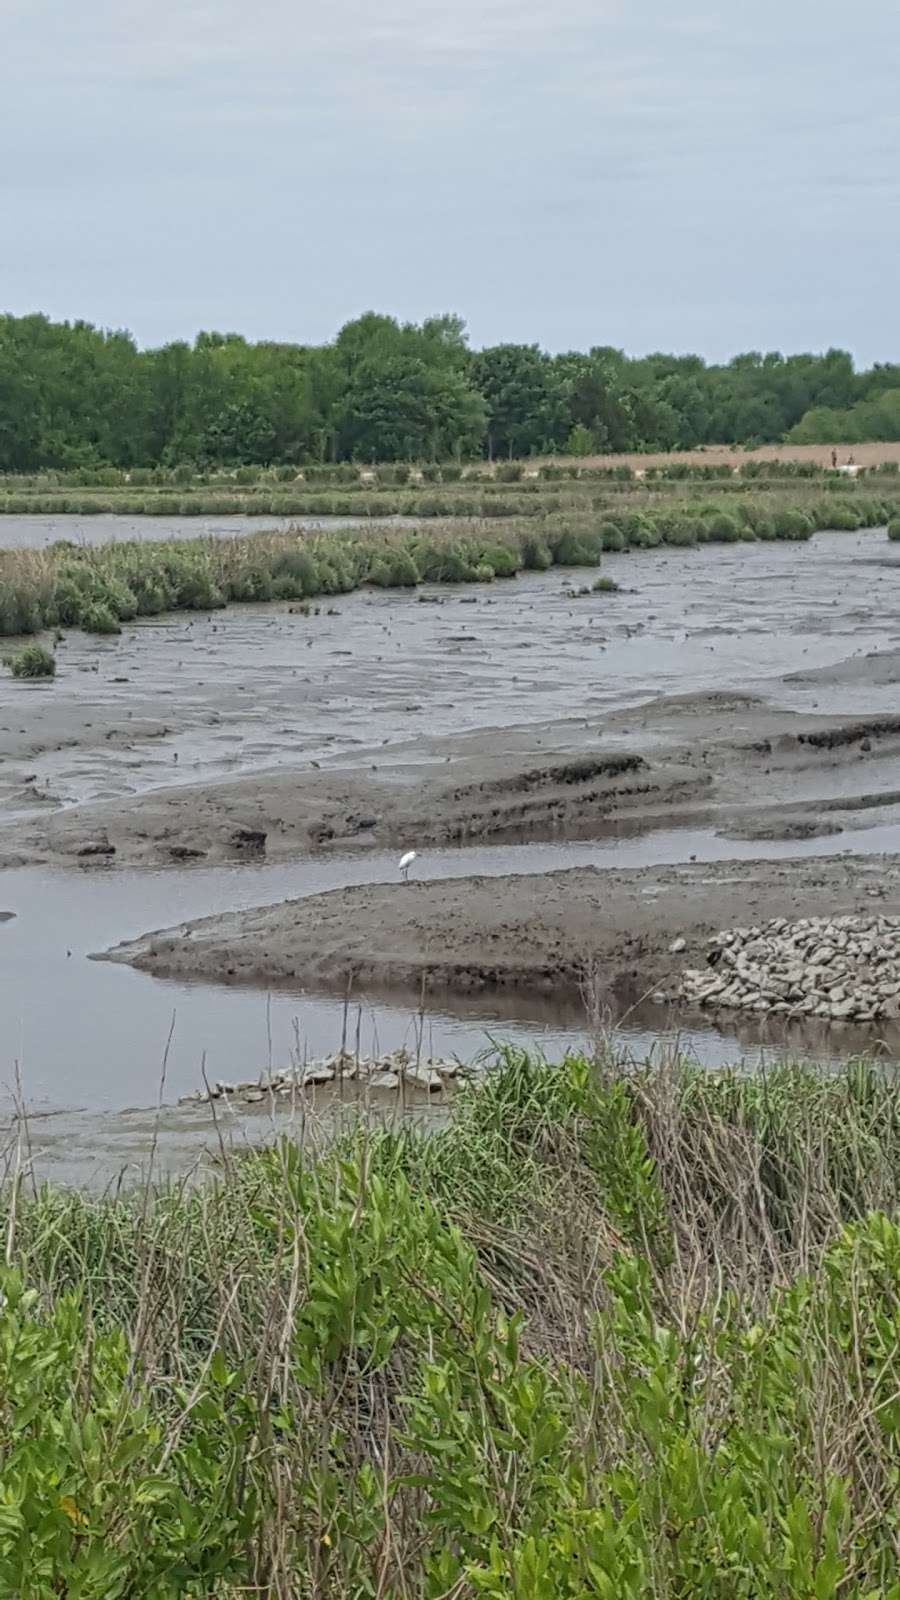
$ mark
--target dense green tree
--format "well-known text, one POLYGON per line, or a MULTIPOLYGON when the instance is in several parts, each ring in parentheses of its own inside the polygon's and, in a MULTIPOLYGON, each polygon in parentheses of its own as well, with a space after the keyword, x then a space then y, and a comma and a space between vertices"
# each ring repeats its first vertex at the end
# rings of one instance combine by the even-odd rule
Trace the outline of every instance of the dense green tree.
POLYGON ((369 311, 345 325, 331 344, 315 348, 274 342, 251 344, 235 333, 203 332, 191 344, 176 341, 158 350, 139 351, 130 335, 77 323, 52 323, 46 316, 0 316, 0 472, 184 464, 217 465, 452 458, 479 455, 501 458, 568 449, 612 451, 687 448, 705 443, 900 438, 900 365, 884 363, 857 375, 849 353, 832 348, 823 355, 747 352, 722 365, 708 365, 698 356, 655 353, 635 360, 609 346, 551 356, 535 345, 505 344, 472 353, 460 318, 442 314, 415 325, 369 311))
POLYGON ((567 411, 565 385, 557 364, 536 346, 506 344, 487 349, 477 354, 473 361, 473 381, 484 399, 486 410, 486 453, 490 456, 519 456, 562 448, 574 420, 567 411))

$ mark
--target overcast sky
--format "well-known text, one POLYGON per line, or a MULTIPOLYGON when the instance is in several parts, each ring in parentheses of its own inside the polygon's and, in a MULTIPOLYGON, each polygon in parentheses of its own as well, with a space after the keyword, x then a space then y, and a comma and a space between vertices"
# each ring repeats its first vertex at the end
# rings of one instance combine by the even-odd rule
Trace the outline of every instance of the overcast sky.
POLYGON ((741 349, 850 347, 861 362, 900 358, 897 282, 900 246, 900 11, 895 0, 694 0, 323 0, 0 0, 0 307, 130 328, 143 345, 194 335, 199 328, 240 331, 250 337, 320 342, 369 307, 409 319, 451 309, 466 317, 473 344, 534 340, 553 350, 610 343, 635 353, 668 348, 721 358, 741 349))

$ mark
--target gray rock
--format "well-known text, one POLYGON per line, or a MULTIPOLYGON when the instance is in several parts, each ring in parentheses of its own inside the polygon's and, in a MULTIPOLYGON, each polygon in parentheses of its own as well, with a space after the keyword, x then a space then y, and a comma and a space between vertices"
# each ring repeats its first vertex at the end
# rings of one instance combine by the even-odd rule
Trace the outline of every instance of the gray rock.
POLYGON ((405 1071, 405 1079, 408 1084, 434 1092, 442 1089, 442 1081, 439 1073, 425 1065, 412 1065, 405 1071))
POLYGON ((313 1064, 303 1070, 299 1080, 302 1087, 313 1087, 333 1083, 336 1073, 332 1067, 324 1064, 313 1064))
POLYGON ((375 1073, 368 1079, 370 1087, 381 1090, 395 1090, 399 1088, 400 1078, 397 1073, 389 1071, 380 1071, 375 1073))

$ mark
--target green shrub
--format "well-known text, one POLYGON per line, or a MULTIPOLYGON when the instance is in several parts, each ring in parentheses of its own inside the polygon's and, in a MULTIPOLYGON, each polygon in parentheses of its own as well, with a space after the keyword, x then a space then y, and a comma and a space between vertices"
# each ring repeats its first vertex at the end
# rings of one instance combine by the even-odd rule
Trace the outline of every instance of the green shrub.
POLYGON ((896 1491, 900 1460, 897 1341, 900 1288, 900 1124, 891 1074, 857 1061, 829 1074, 788 1064, 714 1074, 680 1059, 660 1067, 571 1056, 551 1065, 508 1047, 478 1084, 458 1089, 452 1119, 437 1131, 352 1129, 319 1153, 292 1137, 247 1155, 204 1184, 116 1198, 10 1185, 0 1203, 7 1269, 0 1269, 0 1392, 3 1403, 0 1593, 29 1600, 230 1600, 237 1595, 472 1600, 897 1600, 896 1491))
POLYGON ((603 550, 615 552, 623 550, 626 546, 626 539, 620 527, 615 522, 607 521, 600 524, 598 531, 603 550))
POLYGON ((674 517, 664 523, 664 537, 665 543, 674 547, 687 547, 697 545, 699 536, 699 518, 684 515, 674 517))
POLYGON ((117 635, 121 633, 120 623, 107 603, 99 601, 91 601, 83 609, 80 620, 80 625, 85 632, 100 635, 117 635))
POLYGON ((481 551, 479 564, 487 564, 492 570, 492 574, 499 578, 511 578, 516 576, 522 564, 521 560, 510 546, 498 543, 485 546, 481 551))
POLYGON ((499 462, 494 469, 494 477, 497 482, 506 484, 519 482, 524 477, 524 468, 521 462, 499 462))
POLYGON ((476 562, 469 559, 459 544, 449 543, 443 544, 422 540, 412 547, 413 560, 422 580, 430 582, 460 583, 474 580, 476 562))
POLYGON ((251 1529, 253 1498, 242 1494, 239 1452, 252 1436, 256 1408, 249 1396, 236 1392, 235 1379, 220 1356, 213 1361, 192 1399, 183 1433, 165 1439, 149 1386, 136 1379, 124 1330, 99 1331, 75 1296, 63 1296, 45 1313, 34 1288, 26 1290, 18 1273, 2 1274, 3 1311, 0 1315, 0 1377, 6 1410, 3 1453, 4 1514, 0 1523, 0 1588, 8 1595, 78 1595, 90 1600, 129 1595, 160 1597, 221 1592, 220 1584, 238 1575, 243 1564, 242 1542, 251 1529))
POLYGON ((806 512, 789 506, 776 509, 773 514, 773 521, 777 539, 788 540, 809 540, 813 531, 813 522, 806 512))
POLYGON ((399 547, 395 547, 387 550, 374 561, 368 575, 368 582, 379 587, 413 587, 419 582, 419 574, 415 561, 409 551, 399 547))
POLYGON ((493 581, 497 575, 493 566, 482 560, 476 567, 474 571, 474 577, 476 581, 484 583, 493 581))
POLYGON ((662 542, 662 530, 654 518, 639 514, 631 519, 627 534, 629 543, 637 548, 649 549, 658 547, 662 542))
POLYGON ((573 427, 566 442, 566 454, 575 457, 583 457, 593 455, 595 448, 595 441, 590 429, 580 424, 573 427))
POLYGON ((54 655, 47 649, 37 644, 31 644, 11 656, 4 657, 4 663, 9 669, 14 677, 20 679, 52 679, 56 673, 56 660, 54 655))
POLYGON ((742 536, 741 527, 736 517, 727 512, 717 510, 705 517, 705 526, 708 539, 715 542, 737 542, 742 536))
POLYGON ((595 579, 592 588, 593 592, 604 593, 615 593, 620 592, 620 586, 610 577, 601 575, 595 579))
POLYGON ((524 568, 528 570, 545 571, 553 565, 553 557, 546 541, 538 534, 529 532, 523 536, 520 542, 521 561, 524 568))
POLYGON ((900 541, 900 517, 894 517, 888 524, 887 530, 889 539, 893 541, 900 541))

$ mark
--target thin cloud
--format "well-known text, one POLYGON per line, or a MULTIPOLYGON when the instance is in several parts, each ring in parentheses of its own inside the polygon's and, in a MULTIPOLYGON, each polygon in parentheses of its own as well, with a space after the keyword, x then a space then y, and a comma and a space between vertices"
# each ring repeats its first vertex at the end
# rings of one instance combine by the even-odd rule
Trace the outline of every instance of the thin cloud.
POLYGON ((347 317, 372 304, 412 317, 449 305, 468 315, 476 341, 537 338, 551 347, 613 343, 632 349, 691 346, 719 355, 739 345, 813 347, 848 337, 864 358, 896 356, 890 265, 900 247, 896 138, 900 16, 882 0, 858 0, 851 20, 837 0, 763 0, 737 11, 706 0, 557 0, 344 0, 313 8, 282 0, 4 0, 0 88, 0 257, 5 305, 134 326, 147 343, 217 324, 276 337, 325 338, 347 317), (871 237, 874 203, 879 242, 876 258, 861 265, 859 240, 871 237))

